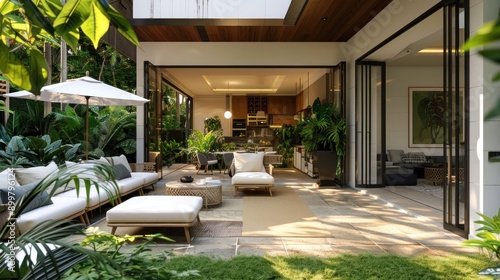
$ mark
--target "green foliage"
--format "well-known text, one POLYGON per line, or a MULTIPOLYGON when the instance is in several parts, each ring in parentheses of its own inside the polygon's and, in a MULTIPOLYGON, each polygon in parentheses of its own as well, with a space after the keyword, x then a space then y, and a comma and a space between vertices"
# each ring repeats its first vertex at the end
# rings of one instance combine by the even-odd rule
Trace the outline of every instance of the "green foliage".
POLYGON ((95 106, 93 106, 92 114, 89 117, 89 146, 89 154, 94 157, 111 156, 122 154, 133 154, 136 150, 136 114, 130 112, 119 106, 111 106, 103 108, 95 106))
POLYGON ((275 147, 276 151, 283 156, 283 164, 282 162, 283 167, 287 167, 290 163, 291 159, 293 158, 294 152, 294 145, 300 144, 300 135, 298 131, 296 126, 287 125, 283 125, 281 128, 274 130, 274 135, 277 141, 275 142, 277 143, 275 147))
MULTIPOLYGON (((0 277, 9 273, 17 279, 60 279, 63 273, 73 265, 87 258, 91 259, 102 264, 101 269, 119 266, 106 256, 80 246, 67 239, 68 236, 81 234, 82 225, 69 223, 65 221, 56 221, 50 220, 41 223, 27 231, 6 242, 0 243, 0 259, 5 260, 9 255, 22 252, 26 253, 24 259, 19 261, 15 259, 8 262, 0 261, 0 277)), ((48 191, 51 198, 59 188, 65 188, 70 181, 74 181, 78 196, 83 197, 90 192, 90 188, 95 188, 109 197, 112 202, 119 191, 110 166, 102 164, 77 164, 70 167, 62 166, 42 179, 33 190, 22 197, 8 202, 8 222, 1 225, 0 236, 12 236, 10 223, 16 220, 31 201, 35 199, 41 192, 48 191), (103 180, 101 181, 87 177, 82 179, 82 184, 77 175, 90 172, 103 180), (106 187, 104 187, 103 181, 107 182, 106 187)))
POLYGON ((207 152, 220 151, 224 142, 224 138, 221 130, 211 131, 205 134, 198 130, 193 130, 193 131, 187 140, 187 148, 182 149, 182 153, 188 156, 188 159, 192 160, 197 158, 196 156, 197 152, 207 152))
POLYGON ((39 47, 44 42, 55 44, 56 38, 60 36, 70 47, 74 53, 78 53, 78 41, 82 31, 90 40, 96 49, 100 40, 109 28, 111 22, 121 34, 131 42, 138 45, 138 40, 129 22, 110 5, 107 0, 68 1, 64 6, 60 1, 45 0, 35 1, 24 1, 0 1, 0 20, 2 24, 1 33, 3 40, 0 40, 0 70, 14 85, 37 94, 48 78, 48 65, 39 47), (28 60, 24 61, 22 57, 28 53, 28 60), (9 38, 8 43, 5 38, 9 38))
POLYGON ((382 279, 386 280, 417 279, 490 279, 477 275, 477 271, 492 264, 485 256, 475 255, 449 254, 445 256, 435 256, 417 255, 410 257, 399 256, 386 254, 382 255, 366 254, 341 254, 333 257, 311 257, 300 255, 288 257, 277 257, 239 256, 226 260, 218 258, 212 258, 205 256, 184 256, 172 258, 169 263, 169 267, 176 270, 197 269, 203 278, 193 276, 186 279, 347 279, 382 279))
POLYGON ((216 131, 222 129, 222 127, 220 119, 216 114, 214 117, 206 118, 204 121, 204 127, 206 132, 216 131))
POLYGON ((222 151, 233 151, 237 149, 237 145, 233 142, 224 142, 221 147, 222 151))
POLYGON ((187 270, 183 272, 179 272, 169 269, 168 265, 167 252, 154 254, 150 253, 148 246, 154 244, 154 240, 159 239, 170 241, 172 240, 160 234, 148 235, 126 235, 121 237, 110 234, 93 227, 89 227, 85 232, 86 238, 79 244, 83 247, 90 247, 94 251, 113 261, 117 267, 110 267, 103 269, 104 264, 98 260, 89 259, 74 266, 64 275, 63 279, 86 279, 149 279, 153 280, 160 279, 170 279, 188 276, 199 276, 196 270, 187 270), (129 245, 141 239, 146 241, 134 247, 131 251, 126 253, 121 250, 124 246, 129 245))
POLYGON ((175 141, 167 141, 169 140, 160 142, 159 147, 163 157, 163 164, 168 167, 170 167, 181 154, 182 148, 182 144, 175 141))
POLYGON ((490 253, 490 257, 494 257, 498 261, 500 261, 500 208, 497 214, 492 217, 491 218, 481 213, 476 213, 483 219, 475 221, 476 224, 483 225, 475 231, 477 231, 476 236, 480 239, 472 239, 464 241, 462 244, 466 246, 478 247, 479 248, 485 250, 490 253))
POLYGON ((318 97, 314 102, 312 108, 313 116, 307 116, 303 121, 298 124, 297 130, 299 131, 302 138, 302 143, 307 151, 314 151, 323 150, 336 151, 338 156, 344 156, 347 143, 347 125, 346 121, 337 108, 332 106, 332 102, 324 103, 322 104, 318 97))
POLYGON ((36 155, 32 158, 32 162, 35 166, 46 165, 53 161, 60 165, 67 161, 74 161, 78 160, 77 154, 80 145, 78 144, 73 145, 69 144, 62 144, 62 140, 58 139, 52 142, 50 135, 46 135, 39 137, 34 137, 32 136, 28 137, 27 146, 28 149, 36 155))
POLYGON ((9 167, 28 167, 46 165, 52 161, 56 162, 58 164, 62 164, 66 161, 76 161, 79 147, 80 145, 63 144, 60 139, 52 141, 50 135, 45 135, 40 137, 27 137, 15 136, 9 139, 10 141, 1 143, 2 150, 0 150, 0 169, 3 170, 9 167))

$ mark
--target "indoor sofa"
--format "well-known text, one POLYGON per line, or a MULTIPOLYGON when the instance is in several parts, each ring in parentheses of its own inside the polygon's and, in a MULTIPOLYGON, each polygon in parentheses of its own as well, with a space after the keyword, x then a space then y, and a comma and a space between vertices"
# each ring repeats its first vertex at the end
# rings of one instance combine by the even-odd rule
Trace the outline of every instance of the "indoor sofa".
MULTIPOLYGON (((76 186, 72 180, 65 188, 60 188, 54 191, 54 195, 48 200, 50 189, 40 194, 41 198, 31 203, 27 209, 17 219, 17 231, 20 233, 24 232, 35 225, 48 220, 58 220, 71 219, 79 217, 82 223, 89 224, 88 213, 94 209, 110 202, 120 203, 122 196, 138 191, 142 196, 143 188, 151 186, 160 179, 157 172, 140 172, 133 171, 125 156, 122 155, 118 157, 102 158, 98 160, 86 162, 81 164, 93 164, 97 162, 113 166, 114 174, 118 189, 108 182, 102 181, 96 176, 87 172, 78 173, 78 178, 90 178, 99 181, 99 190, 92 184, 87 198, 86 192, 80 183, 80 190, 78 194, 76 186)), ((35 186, 41 180, 50 174, 57 171, 59 168, 53 161, 49 165, 27 168, 16 168, 13 175, 8 173, 13 169, 8 169, 1 173, 2 178, 2 182, 15 182, 16 188, 19 197, 26 188, 35 186), (9 176, 10 181, 6 180, 9 176)), ((5 191, 7 187, 2 184, 0 188, 2 203, 6 204, 5 197, 5 191)), ((4 207, 0 224, 4 223, 7 215, 5 207, 4 207)), ((66 162, 67 167, 78 163, 66 162)))

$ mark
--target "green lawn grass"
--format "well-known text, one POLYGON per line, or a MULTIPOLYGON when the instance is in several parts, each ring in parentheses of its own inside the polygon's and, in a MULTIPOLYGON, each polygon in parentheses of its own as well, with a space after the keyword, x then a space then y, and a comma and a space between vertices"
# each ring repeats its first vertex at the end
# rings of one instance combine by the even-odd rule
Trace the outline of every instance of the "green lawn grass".
POLYGON ((328 258, 319 258, 302 256, 290 257, 273 257, 239 256, 227 260, 201 256, 185 256, 173 257, 168 264, 169 269, 178 271, 191 270, 199 270, 200 276, 192 276, 184 279, 325 279, 431 279, 492 279, 485 276, 479 276, 477 272, 488 267, 494 267, 499 264, 482 255, 464 255, 454 254, 446 256, 424 256, 406 257, 391 255, 376 255, 364 254, 354 255, 346 254, 328 258))

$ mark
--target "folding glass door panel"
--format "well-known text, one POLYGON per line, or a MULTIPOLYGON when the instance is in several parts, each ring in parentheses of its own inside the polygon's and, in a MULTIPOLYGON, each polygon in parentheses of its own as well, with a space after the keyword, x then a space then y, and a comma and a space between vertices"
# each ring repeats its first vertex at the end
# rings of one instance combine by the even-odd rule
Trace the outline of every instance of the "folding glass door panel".
POLYGON ((463 236, 467 236, 469 231, 468 225, 469 217, 469 140, 469 116, 468 112, 469 96, 469 83, 468 74, 465 69, 469 69, 468 54, 460 53, 460 48, 469 33, 468 21, 468 13, 469 1, 465 0, 447 1, 444 7, 444 53, 443 57, 444 65, 444 77, 443 81, 445 98, 444 135, 444 141, 443 154, 446 160, 443 173, 445 174, 443 182, 444 197, 443 206, 443 222, 445 228, 463 236))
POLYGON ((385 98, 386 94, 385 81, 385 62, 378 62, 358 61, 356 65, 356 149, 355 153, 356 159, 356 187, 379 187, 384 186, 383 173, 384 175, 386 170, 385 161, 385 142, 385 98))
MULTIPOLYGON (((337 65, 331 69, 330 74, 331 79, 330 80, 329 92, 327 95, 327 99, 328 101, 332 100, 333 106, 339 109, 343 117, 347 119, 346 110, 346 62, 342 62, 337 65)), ((336 179, 339 181, 340 185, 344 185, 346 182, 346 160, 347 150, 346 153, 342 158, 339 158, 340 162, 341 174, 337 174, 336 179)))

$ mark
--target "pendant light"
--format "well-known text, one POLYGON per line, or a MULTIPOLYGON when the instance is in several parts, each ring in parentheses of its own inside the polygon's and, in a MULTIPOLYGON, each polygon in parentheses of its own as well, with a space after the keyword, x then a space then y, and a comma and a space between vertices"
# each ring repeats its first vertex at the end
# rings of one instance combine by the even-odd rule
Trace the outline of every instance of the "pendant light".
MULTIPOLYGON (((230 119, 232 116, 232 114, 230 110, 230 98, 229 93, 228 93, 226 95, 226 110, 224 114, 224 116, 226 119, 230 119)), ((228 92, 229 92, 229 81, 228 83, 228 92)))

